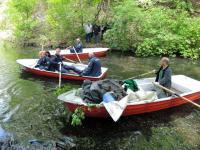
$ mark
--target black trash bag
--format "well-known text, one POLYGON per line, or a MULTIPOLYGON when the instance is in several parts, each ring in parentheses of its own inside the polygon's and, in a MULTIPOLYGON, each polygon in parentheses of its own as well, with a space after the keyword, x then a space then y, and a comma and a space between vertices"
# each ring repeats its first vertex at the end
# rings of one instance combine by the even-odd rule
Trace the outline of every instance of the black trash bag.
POLYGON ((82 92, 81 96, 84 101, 92 103, 101 103, 103 100, 103 95, 107 92, 113 92, 114 99, 119 100, 125 96, 126 96, 126 91, 122 88, 123 82, 119 80, 107 79, 103 80, 102 80, 94 82, 87 80, 85 80, 82 86, 82 92))

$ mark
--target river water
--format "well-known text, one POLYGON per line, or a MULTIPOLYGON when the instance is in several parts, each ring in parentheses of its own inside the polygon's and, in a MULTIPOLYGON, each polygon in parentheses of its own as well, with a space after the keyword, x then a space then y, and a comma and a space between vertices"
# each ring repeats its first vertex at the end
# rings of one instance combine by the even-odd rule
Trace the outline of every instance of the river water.
MULTIPOLYGON (((174 108, 151 113, 122 118, 116 123, 109 119, 102 119, 86 118, 81 127, 72 127, 70 124, 70 114, 63 106, 62 102, 58 101, 54 92, 58 84, 58 80, 41 77, 25 73, 21 71, 16 63, 16 59, 23 58, 36 58, 38 50, 32 48, 20 49, 10 45, 1 43, 0 50, 0 127, 13 134, 16 140, 16 145, 27 147, 30 140, 37 139, 43 141, 59 141, 65 139, 66 149, 112 149, 110 150, 136 149, 140 150, 161 149, 165 150, 172 149, 200 149, 200 111, 195 107, 189 104, 174 108)), ((136 58, 126 54, 112 51, 106 57, 101 59, 104 66, 109 67, 109 78, 123 79, 147 72, 158 67, 159 58, 136 58)), ((192 61, 187 59, 171 58, 171 66, 173 70, 173 74, 183 74, 194 78, 200 80, 200 65, 199 61, 192 61)), ((67 85, 76 88, 80 86, 80 82, 63 81, 62 85, 67 85)))

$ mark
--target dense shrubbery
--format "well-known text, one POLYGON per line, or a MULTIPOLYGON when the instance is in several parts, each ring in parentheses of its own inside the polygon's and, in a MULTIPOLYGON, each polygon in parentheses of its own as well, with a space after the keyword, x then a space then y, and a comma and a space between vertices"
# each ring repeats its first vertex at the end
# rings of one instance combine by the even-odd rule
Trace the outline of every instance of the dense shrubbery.
POLYGON ((200 54, 200 18, 193 18, 189 16, 188 12, 182 9, 169 9, 161 7, 156 7, 142 8, 137 6, 139 5, 131 0, 129 0, 122 3, 118 6, 115 9, 116 14, 114 19, 115 21, 112 29, 107 32, 105 37, 107 42, 111 47, 118 48, 124 50, 135 50, 136 55, 141 56, 167 55, 174 56, 178 54, 184 57, 198 58, 200 54))
POLYGON ((67 42, 71 41, 76 38, 74 37, 82 36, 84 32, 83 29, 83 24, 88 22, 92 22, 97 11, 96 9, 96 5, 101 1, 99 0, 90 1, 70 0, 66 1, 60 0, 47 0, 48 9, 47 10, 47 21, 49 26, 48 26, 51 32, 47 32, 50 34, 47 34, 54 43, 57 43, 57 41, 64 42, 69 41, 67 42))
POLYGON ((105 42, 112 48, 116 48, 125 51, 134 51, 136 55, 141 56, 168 55, 173 56, 180 55, 184 57, 195 58, 199 58, 200 54, 200 18, 191 15, 194 11, 192 3, 188 0, 126 0, 122 1, 116 0, 96 0, 92 1, 72 0, 65 1, 61 0, 48 0, 44 1, 34 0, 11 0, 9 6, 10 18, 14 28, 14 32, 17 40, 24 44, 25 43, 34 42, 40 44, 42 43, 48 45, 56 45, 60 43, 70 43, 75 37, 84 35, 83 28, 83 24, 89 22, 93 22, 96 20, 99 22, 105 22, 112 23, 112 28, 106 32, 104 36, 105 42))
POLYGON ((33 36, 35 36, 34 32, 36 32, 38 25, 38 20, 34 14, 35 8, 37 1, 38 0, 13 0, 8 2, 10 3, 8 4, 9 8, 9 13, 10 19, 14 26, 13 25, 13 29, 16 39, 21 43, 26 44, 30 42, 30 41, 28 40, 36 38, 33 36))

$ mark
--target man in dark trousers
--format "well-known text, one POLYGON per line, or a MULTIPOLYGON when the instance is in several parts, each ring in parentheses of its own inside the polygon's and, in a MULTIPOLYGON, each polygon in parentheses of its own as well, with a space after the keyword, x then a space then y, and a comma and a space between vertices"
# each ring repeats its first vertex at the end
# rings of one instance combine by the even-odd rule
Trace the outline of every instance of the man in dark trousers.
MULTIPOLYGON (((172 71, 170 67, 169 66, 169 58, 165 57, 163 57, 160 62, 161 67, 160 68, 156 74, 157 75, 156 78, 155 82, 158 84, 159 84, 169 89, 171 88, 172 80, 171 82, 172 71)), ((167 93, 161 89, 156 88, 158 98, 163 98, 169 96, 168 93, 167 93)))
POLYGON ((60 55, 61 51, 60 48, 58 48, 56 49, 56 53, 51 59, 52 66, 53 66, 55 71, 60 71, 63 73, 67 73, 71 70, 78 74, 82 73, 81 72, 81 71, 77 69, 73 66, 70 66, 63 64, 63 60, 65 60, 65 58, 60 55), (61 66, 61 71, 60 69, 60 64, 61 66))

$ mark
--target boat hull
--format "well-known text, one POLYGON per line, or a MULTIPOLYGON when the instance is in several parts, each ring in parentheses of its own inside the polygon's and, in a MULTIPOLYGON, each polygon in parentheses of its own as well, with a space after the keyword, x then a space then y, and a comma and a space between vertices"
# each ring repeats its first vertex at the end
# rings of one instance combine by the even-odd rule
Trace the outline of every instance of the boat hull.
MULTIPOLYGON (((66 58, 74 60, 78 60, 77 54, 81 60, 88 59, 89 57, 89 55, 88 54, 92 52, 97 57, 102 57, 106 56, 107 52, 110 49, 108 48, 83 48, 83 49, 82 53, 76 53, 78 54, 75 53, 71 53, 69 49, 65 49, 61 50, 61 53, 60 54, 66 58)), ((56 51, 55 50, 51 50, 49 51, 51 55, 55 55, 56 51)))
MULTIPOLYGON (((106 77, 107 73, 105 73, 100 77, 87 77, 74 75, 66 74, 62 74, 61 78, 63 79, 76 80, 81 81, 88 80, 95 81, 100 80, 106 77)), ((53 72, 49 72, 37 69, 35 69, 24 67, 23 70, 27 72, 41 76, 43 76, 55 78, 59 78, 59 73, 53 72)))
MULTIPOLYGON (((38 59, 19 59, 15 61, 21 66, 22 70, 36 75, 50 77, 55 78, 59 78, 59 72, 55 72, 51 71, 41 70, 37 68, 35 68, 36 63, 37 65, 38 59)), ((102 73, 101 75, 97 77, 87 76, 79 76, 79 75, 72 72, 73 73, 63 73, 61 76, 62 79, 77 80, 81 81, 88 80, 95 81, 100 80, 106 77, 108 69, 104 67, 101 68, 102 73)), ((87 66, 88 65, 82 64, 76 64, 68 62, 63 62, 63 64, 69 66, 73 66, 81 70, 84 70, 87 66)))
MULTIPOLYGON (((147 104, 129 105, 127 106, 122 115, 123 116, 129 116, 139 114, 147 113, 156 111, 165 109, 174 107, 187 103, 187 101, 180 99, 182 98, 176 97, 169 100, 160 101, 156 102, 146 103, 147 104)), ((86 116, 93 117, 104 118, 109 117, 109 115, 106 110, 105 107, 89 107, 81 105, 74 104, 66 102, 63 104, 73 113, 76 108, 81 107, 84 111, 86 116)), ((184 96, 192 101, 194 101, 200 99, 200 92, 195 92, 197 93, 190 94, 186 96, 184 96)))
MULTIPOLYGON (((73 53, 74 54, 69 54, 63 55, 65 58, 74 60, 78 60, 77 55, 73 53)), ((96 52, 94 53, 96 57, 102 57, 106 56, 107 52, 108 51, 103 51, 99 52, 96 52)), ((88 59, 89 58, 88 53, 79 53, 78 55, 81 60, 88 59)))

